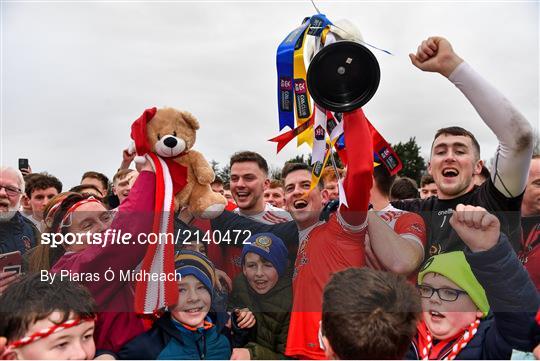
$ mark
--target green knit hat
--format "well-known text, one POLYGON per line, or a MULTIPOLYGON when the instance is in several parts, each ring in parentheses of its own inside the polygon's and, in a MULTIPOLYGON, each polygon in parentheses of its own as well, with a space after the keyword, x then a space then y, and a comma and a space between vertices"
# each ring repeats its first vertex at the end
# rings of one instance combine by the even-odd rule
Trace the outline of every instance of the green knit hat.
POLYGON ((453 282, 466 292, 481 312, 483 312, 483 317, 487 317, 490 307, 483 288, 474 275, 462 251, 457 251, 437 255, 432 257, 426 261, 418 275, 418 284, 422 284, 424 276, 428 273, 437 273, 447 278, 453 282))

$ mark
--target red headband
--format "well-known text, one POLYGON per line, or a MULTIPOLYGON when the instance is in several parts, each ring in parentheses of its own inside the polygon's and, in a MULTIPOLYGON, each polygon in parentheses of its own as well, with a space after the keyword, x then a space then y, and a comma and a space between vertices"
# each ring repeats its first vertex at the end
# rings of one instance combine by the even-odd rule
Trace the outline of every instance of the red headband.
POLYGON ((101 204, 101 202, 92 196, 91 197, 81 200, 72 205, 67 211, 59 225, 58 230, 58 231, 62 229, 65 225, 64 224, 71 215, 76 209, 82 205, 93 202, 101 204))
POLYGON ((32 334, 24 337, 20 339, 9 344, 8 348, 12 349, 22 347, 33 342, 38 340, 49 336, 54 333, 62 331, 76 326, 86 321, 95 321, 96 317, 79 317, 74 319, 70 319, 60 324, 56 324, 48 328, 43 329, 32 334))

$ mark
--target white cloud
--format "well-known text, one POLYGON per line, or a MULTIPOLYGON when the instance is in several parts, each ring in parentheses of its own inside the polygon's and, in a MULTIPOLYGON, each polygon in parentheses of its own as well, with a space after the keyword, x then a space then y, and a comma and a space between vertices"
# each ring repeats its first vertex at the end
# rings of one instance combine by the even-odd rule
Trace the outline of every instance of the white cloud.
MULTIPOLYGON (((265 141, 278 133, 276 91, 275 51, 280 42, 303 18, 315 12, 307 2, 242 2, 78 3, 50 2, 2 3, 2 89, 1 163, 15 165, 18 157, 28 157, 35 171, 46 170, 60 177, 68 187, 77 184, 84 170, 98 170, 112 176, 120 163, 121 151, 128 143, 131 122, 150 106, 172 106, 191 111, 202 123, 195 148, 224 165, 233 152, 245 149, 260 151, 272 164, 277 165, 306 149, 295 149, 292 144, 275 157, 275 144, 265 141)), ((436 128, 456 124, 466 127, 475 133, 483 147, 483 158, 490 158, 497 144, 496 139, 458 90, 439 75, 423 73, 410 64, 407 53, 415 50, 420 41, 431 35, 443 35, 451 41, 456 51, 514 102, 538 130, 538 2, 481 3, 375 2, 316 2, 329 19, 348 18, 360 28, 366 41, 394 52, 394 57, 375 51, 381 67, 381 83, 377 94, 365 108, 366 114, 389 141, 396 142, 415 136, 426 154, 436 128)))

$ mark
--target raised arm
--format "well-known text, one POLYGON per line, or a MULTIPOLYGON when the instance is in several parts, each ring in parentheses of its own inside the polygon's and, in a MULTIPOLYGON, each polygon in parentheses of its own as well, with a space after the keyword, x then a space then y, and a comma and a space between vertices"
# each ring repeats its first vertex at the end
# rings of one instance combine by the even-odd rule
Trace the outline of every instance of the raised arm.
POLYGON ((533 331, 535 320, 535 315, 540 303, 538 294, 528 274, 512 249, 506 236, 500 232, 500 224, 498 218, 480 207, 466 206, 459 204, 449 222, 469 249, 465 253, 468 262, 475 276, 484 289, 494 316, 494 326, 487 331, 484 349, 487 359, 505 359, 509 356, 513 348, 525 351, 531 351, 534 346, 533 331))
MULTIPOLYGON (((112 230, 121 231, 121 234, 132 234, 128 244, 122 244, 111 232, 103 246, 98 244, 90 246, 77 255, 77 260, 71 271, 78 273, 98 273, 103 281, 104 272, 111 268, 115 276, 113 281, 107 282, 82 281, 92 294, 98 305, 106 304, 111 298, 116 296, 118 291, 125 283, 120 281, 120 271, 133 271, 143 258, 147 247, 147 243, 137 242, 138 235, 142 233, 150 233, 153 219, 154 194, 155 184, 155 174, 149 171, 141 171, 129 196, 122 204, 110 228, 112 230)), ((53 268, 53 272, 61 270, 53 268)))
POLYGON ((344 132, 346 149, 348 162, 347 167, 347 173, 344 182, 344 188, 348 206, 342 204, 338 211, 338 217, 346 223, 351 230, 358 230, 363 229, 366 225, 367 215, 370 193, 373 181, 373 149, 371 135, 365 116, 361 108, 344 115, 344 132))
POLYGON ((441 37, 430 37, 419 46, 417 53, 408 55, 415 66, 424 71, 437 72, 448 78, 467 98, 485 123, 497 137, 499 144, 495 155, 494 172, 492 172, 492 180, 498 190, 508 198, 516 197, 524 191, 533 147, 533 130, 530 124, 518 110, 504 96, 477 73, 455 53, 448 41, 441 37))

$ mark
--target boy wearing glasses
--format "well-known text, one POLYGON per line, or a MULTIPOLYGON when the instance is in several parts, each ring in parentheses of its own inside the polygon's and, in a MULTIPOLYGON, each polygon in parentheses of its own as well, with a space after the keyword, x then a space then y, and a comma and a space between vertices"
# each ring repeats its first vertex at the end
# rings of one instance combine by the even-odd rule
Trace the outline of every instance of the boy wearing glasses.
POLYGON ((422 320, 417 327, 418 332, 406 357, 408 359, 510 359, 513 349, 529 351, 536 346, 533 342, 534 334, 535 314, 539 306, 539 299, 535 288, 504 234, 500 233, 500 224, 498 218, 480 207, 466 206, 459 204, 450 221, 451 225, 467 246, 465 252, 458 251, 434 256, 427 261, 418 276, 418 288, 422 301, 422 320))

